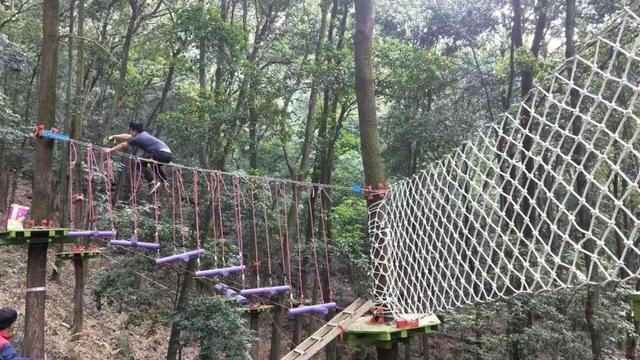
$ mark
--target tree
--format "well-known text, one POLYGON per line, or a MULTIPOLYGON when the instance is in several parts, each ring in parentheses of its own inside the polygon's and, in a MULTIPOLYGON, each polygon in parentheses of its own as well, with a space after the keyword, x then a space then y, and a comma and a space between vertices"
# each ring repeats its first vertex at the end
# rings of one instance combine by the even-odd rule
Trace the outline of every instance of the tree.
MULTIPOLYGON (((354 50, 356 97, 358 106, 358 115, 360 127, 361 150, 366 183, 373 187, 378 188, 378 184, 385 184, 385 177, 381 159, 379 137, 376 113, 376 101, 374 83, 373 44, 374 14, 374 5, 372 0, 355 0, 356 19, 355 32, 355 46, 354 50)), ((396 342, 393 350, 388 350, 378 346, 378 359, 395 359, 398 351, 396 342)), ((368 204, 370 216, 383 216, 382 211, 375 211, 382 198, 377 197, 372 200, 368 200, 368 204)), ((380 236, 377 229, 369 229, 372 242, 378 245, 374 249, 380 249, 380 244, 387 240, 380 236)), ((372 272, 382 274, 386 273, 385 269, 376 269, 375 263, 372 272)), ((386 285, 386 279, 377 280, 382 288, 386 285)), ((374 258, 380 258, 380 254, 373 254, 374 258)))
MULTIPOLYGON (((29 357, 44 358, 44 342, 46 287, 46 272, 47 244, 41 245, 30 245, 28 250, 27 287, 25 313, 25 352, 29 357)), ((55 126, 56 95, 58 52, 58 0, 45 0, 43 4, 43 36, 39 94, 38 99, 38 119, 46 129, 55 126)), ((40 139, 36 142, 35 153, 35 171, 33 183, 33 196, 34 200, 32 217, 38 224, 42 220, 49 220, 51 216, 50 209, 50 203, 53 148, 54 140, 40 139)))

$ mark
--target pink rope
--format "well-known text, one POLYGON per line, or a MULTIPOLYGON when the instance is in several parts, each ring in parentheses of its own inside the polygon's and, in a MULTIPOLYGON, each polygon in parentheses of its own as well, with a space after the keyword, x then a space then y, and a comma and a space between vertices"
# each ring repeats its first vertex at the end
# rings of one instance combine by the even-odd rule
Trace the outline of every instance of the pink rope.
POLYGON ((302 249, 300 229, 300 224, 299 220, 298 211, 297 211, 299 203, 298 184, 292 184, 293 192, 293 199, 294 205, 293 210, 295 213, 296 230, 298 250, 298 265, 300 294, 300 298, 301 304, 304 299, 303 280, 302 271, 303 273, 302 254, 302 249))
POLYGON ((223 178, 222 174, 217 173, 216 178, 217 205, 219 219, 220 229, 221 254, 222 261, 222 265, 226 267, 225 251, 225 247, 224 226, 222 212, 222 193, 223 187, 226 192, 226 185, 223 178))
MULTIPOLYGON (((284 221, 278 221, 279 234, 281 241, 280 241, 282 257, 283 271, 285 274, 285 279, 284 283, 287 285, 291 285, 292 276, 291 273, 291 264, 290 241, 288 231, 287 209, 283 205, 282 209, 284 221), (284 237, 282 229, 284 227, 284 237), (283 222, 284 226, 281 226, 283 222)), ((280 218, 281 211, 280 210, 281 207, 278 200, 282 197, 284 205, 287 203, 286 194, 286 183, 278 183, 276 186, 277 195, 276 201, 276 205, 278 209, 278 217, 280 218)), ((294 293, 290 291, 290 299, 293 300, 294 293)))
POLYGON ((216 233, 217 233, 215 225, 215 197, 213 185, 215 181, 212 173, 209 177, 206 173, 202 173, 204 178, 207 186, 207 190, 211 203, 210 202, 211 219, 210 217, 211 225, 212 251, 214 258, 214 263, 217 267, 218 262, 216 240, 216 233))
MULTIPOLYGON (((172 224, 175 225, 176 223, 176 209, 175 194, 177 190, 178 185, 176 179, 177 179, 177 175, 176 174, 177 168, 172 168, 172 177, 173 175, 172 188, 171 194, 172 202, 172 224)), ((172 225, 172 238, 174 250, 176 247, 176 227, 172 225)))
POLYGON ((251 195, 252 221, 253 236, 254 244, 254 249, 255 259, 254 263, 256 274, 256 280, 259 287, 260 285, 260 277, 259 273, 260 267, 259 253, 258 244, 258 237, 256 223, 255 196, 254 195, 255 187, 252 181, 249 179, 249 188, 251 195))
POLYGON ((334 290, 332 285, 331 274, 331 269, 329 257, 329 251, 327 234, 326 227, 326 215, 324 205, 323 196, 327 198, 330 202, 332 200, 327 192, 327 189, 321 186, 319 190, 320 195, 321 229, 321 233, 323 240, 324 244, 325 258, 327 273, 327 283, 329 291, 329 300, 331 301, 334 296, 334 290))
POLYGON ((317 256, 316 239, 315 234, 315 230, 314 221, 315 223, 314 214, 314 209, 312 203, 312 198, 314 195, 314 188, 309 186, 308 191, 309 193, 307 198, 308 202, 309 218, 308 222, 310 226, 310 230, 312 247, 312 251, 314 259, 314 264, 316 272, 316 279, 318 283, 319 293, 321 302, 324 303, 324 300, 322 288, 322 284, 320 276, 320 271, 317 256))
POLYGON ((197 170, 193 170, 192 174, 193 176, 193 192, 195 212, 196 237, 196 249, 201 249, 200 240, 199 216, 199 210, 198 195, 199 191, 198 178, 198 174, 197 170))
POLYGON ((156 245, 160 243, 159 235, 159 231, 160 223, 159 224, 160 216, 160 208, 159 191, 156 191, 153 193, 154 203, 155 226, 155 228, 154 238, 156 245))
POLYGON ((137 194, 140 185, 141 177, 139 171, 141 164, 139 159, 135 158, 129 162, 130 170, 130 178, 131 196, 132 212, 134 224, 134 235, 138 235, 138 217, 137 194))
POLYGON ((180 234, 183 248, 186 246, 184 230, 184 219, 183 204, 183 200, 186 196, 186 193, 182 176, 181 169, 178 168, 176 171, 177 179, 176 179, 178 190, 178 202, 180 221, 180 234))
MULTIPOLYGON (((270 246, 270 239, 268 222, 266 205, 263 201, 263 216, 265 231, 266 242, 267 258, 268 265, 269 283, 270 287, 272 284, 272 279, 273 275, 272 270, 271 251, 270 246)), ((266 184, 263 183, 263 187, 268 187, 268 193, 271 198, 271 194, 272 195, 270 186, 268 183, 266 184)), ((262 190, 267 194, 266 188, 262 190)))
POLYGON ((87 149, 87 164, 88 168, 87 191, 87 198, 88 202, 87 215, 87 219, 89 226, 89 228, 95 230, 95 210, 93 198, 93 167, 95 162, 93 149, 90 145, 87 149))
POLYGON ((69 145, 69 182, 68 186, 69 208, 69 222, 70 228, 75 229, 74 210, 74 200, 75 200, 73 192, 73 185, 74 181, 73 172, 77 162, 77 153, 76 148, 74 143, 70 142, 69 145))
MULTIPOLYGON (((243 235, 242 210, 243 206, 246 206, 245 200, 241 190, 240 178, 235 175, 232 177, 233 191, 235 221, 236 235, 238 244, 239 254, 239 260, 240 264, 244 264, 243 235)), ((245 277, 244 272, 241 275, 243 288, 245 285, 245 277)))
POLYGON ((102 150, 101 155, 101 159, 103 159, 104 174, 103 178, 105 183, 105 189, 107 197, 107 208, 108 216, 110 220, 112 230, 115 235, 115 218, 113 210, 113 197, 111 189, 111 185, 113 182, 113 169, 111 157, 104 153, 104 150, 102 150))

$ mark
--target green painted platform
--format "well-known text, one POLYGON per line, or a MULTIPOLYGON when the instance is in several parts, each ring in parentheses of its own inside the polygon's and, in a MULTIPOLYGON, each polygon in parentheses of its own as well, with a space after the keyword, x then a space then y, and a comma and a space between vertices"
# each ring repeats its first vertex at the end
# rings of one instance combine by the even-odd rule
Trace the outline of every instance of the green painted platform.
POLYGON ((43 229, 33 228, 35 229, 15 230, 0 232, 0 245, 26 245, 39 244, 62 243, 76 243, 78 238, 71 238, 67 236, 69 229, 63 228, 41 228, 43 229))
POLYGON ((421 318, 417 326, 413 327, 397 328, 394 321, 381 324, 375 323, 372 316, 367 316, 359 318, 345 330, 346 339, 349 345, 353 346, 374 344, 382 347, 391 346, 393 341, 403 341, 411 337, 424 333, 428 334, 437 331, 441 322, 434 314, 426 317, 421 318))
POLYGON ((61 252, 56 254, 56 259, 66 260, 70 260, 74 259, 79 258, 87 259, 94 258, 101 256, 101 252, 98 250, 83 250, 85 249, 77 250, 75 249, 69 252, 61 252))
POLYGON ((635 293, 631 293, 630 297, 631 301, 631 307, 634 314, 634 317, 636 321, 640 321, 640 292, 633 292, 635 293))

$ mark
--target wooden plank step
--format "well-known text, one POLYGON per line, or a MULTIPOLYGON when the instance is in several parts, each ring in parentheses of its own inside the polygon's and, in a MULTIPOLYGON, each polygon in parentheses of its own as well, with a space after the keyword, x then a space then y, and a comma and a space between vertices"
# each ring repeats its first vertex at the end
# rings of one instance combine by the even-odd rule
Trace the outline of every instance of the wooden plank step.
POLYGON ((332 320, 324 325, 280 360, 305 360, 309 359, 322 349, 334 339, 338 336, 350 325, 367 312, 370 308, 374 306, 373 302, 369 300, 358 299, 343 311, 335 316, 332 320))

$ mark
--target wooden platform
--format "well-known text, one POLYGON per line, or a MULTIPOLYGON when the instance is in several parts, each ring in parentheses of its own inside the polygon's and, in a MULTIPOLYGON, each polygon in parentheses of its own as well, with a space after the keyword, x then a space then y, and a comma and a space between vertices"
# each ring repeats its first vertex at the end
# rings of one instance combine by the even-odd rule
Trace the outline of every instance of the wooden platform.
POLYGON ((66 260, 70 260, 78 258, 82 258, 87 259, 93 258, 101 256, 101 252, 96 249, 89 249, 89 250, 80 248, 82 249, 75 249, 69 252, 61 252, 56 254, 56 259, 66 260))
POLYGON ((337 314, 328 322, 306 339, 280 360, 307 360, 311 358, 328 344, 343 333, 344 329, 349 327, 359 318, 369 311, 374 305, 373 301, 362 299, 358 299, 342 311, 337 314))
POLYGON ((349 345, 353 346, 374 344, 380 346, 386 343, 390 346, 392 341, 403 340, 422 333, 431 333, 436 331, 441 323, 435 314, 420 319, 417 326, 411 327, 398 328, 394 322, 389 322, 382 324, 372 322, 373 316, 367 316, 358 319, 345 330, 345 337, 349 345))
POLYGON ((26 245, 39 244, 62 243, 76 243, 77 239, 75 238, 67 237, 69 229, 63 228, 44 228, 40 229, 36 228, 35 229, 15 230, 0 232, 0 245, 26 245))

